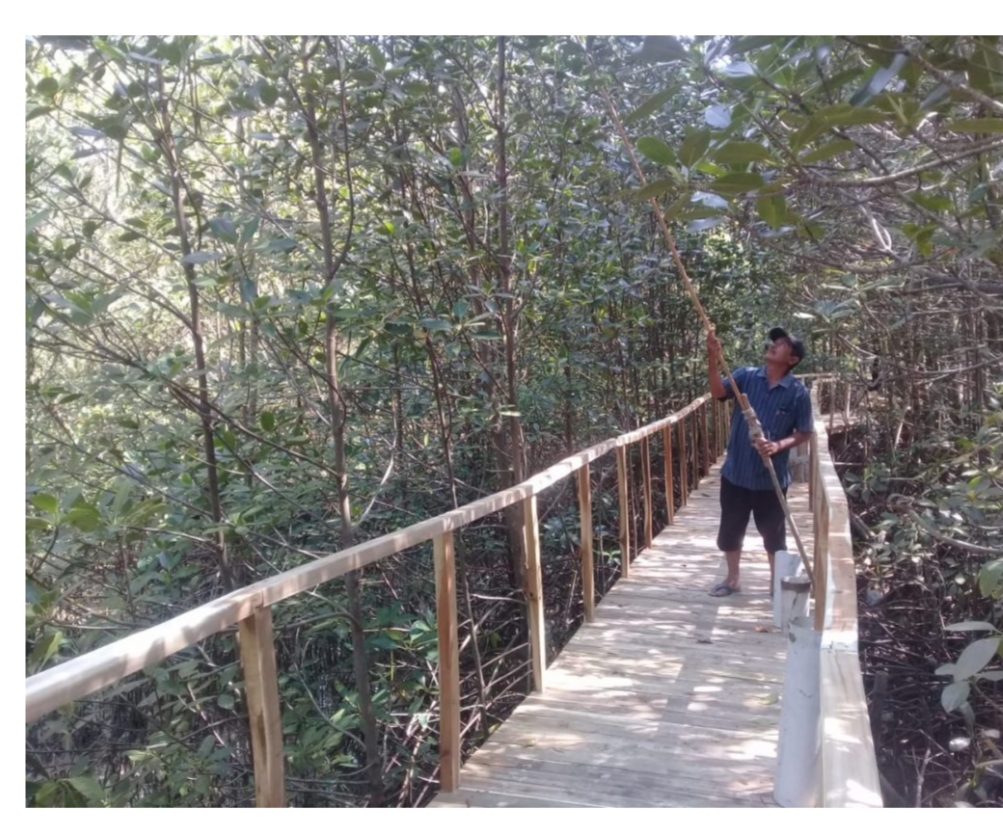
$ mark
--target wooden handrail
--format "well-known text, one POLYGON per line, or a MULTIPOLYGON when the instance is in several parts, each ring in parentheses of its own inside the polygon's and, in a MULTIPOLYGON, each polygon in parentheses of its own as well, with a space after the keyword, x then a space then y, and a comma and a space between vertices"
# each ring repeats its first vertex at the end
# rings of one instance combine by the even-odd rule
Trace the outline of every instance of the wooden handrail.
MULTIPOLYGON (((459 778, 460 752, 459 687, 453 531, 514 504, 523 503, 524 543, 527 560, 526 598, 528 603, 533 688, 543 690, 545 659, 543 597, 536 495, 563 479, 578 474, 583 527, 588 523, 590 535, 582 537, 582 568, 590 577, 583 587, 586 619, 592 619, 594 591, 592 573, 589 463, 610 451, 616 451, 619 468, 623 535, 628 532, 629 445, 643 441, 644 460, 650 459, 649 436, 663 431, 670 524, 673 480, 670 426, 678 424, 681 449, 678 459, 683 504, 689 482, 684 427, 711 398, 708 393, 675 413, 639 429, 614 437, 566 458, 520 484, 419 523, 315 560, 232 592, 178 616, 35 675, 26 679, 26 722, 93 693, 237 624, 241 659, 245 673, 257 805, 284 806, 283 758, 271 610, 273 605, 354 570, 431 540, 435 561, 442 717, 440 736, 441 782, 445 789, 455 788, 459 778)), ((647 542, 650 538, 651 490, 650 461, 642 461, 647 542)), ((629 573, 629 537, 621 556, 622 575, 629 573)), ((724 450, 723 435, 714 446, 714 459, 724 450)))
POLYGON ((235 624, 262 607, 268 607, 346 573, 430 540, 533 496, 618 446, 619 437, 607 440, 565 459, 514 487, 474 501, 457 509, 342 551, 328 555, 225 595, 193 610, 28 678, 26 682, 26 721, 30 721, 69 702, 89 695, 235 624))
POLYGON ((821 770, 820 805, 824 807, 882 807, 882 796, 868 709, 858 654, 858 621, 856 575, 849 523, 848 502, 829 452, 828 436, 819 406, 820 388, 825 385, 835 387, 835 379, 819 379, 812 393, 814 428, 811 442, 810 491, 815 543, 815 629, 821 632, 820 667, 820 710, 821 770))

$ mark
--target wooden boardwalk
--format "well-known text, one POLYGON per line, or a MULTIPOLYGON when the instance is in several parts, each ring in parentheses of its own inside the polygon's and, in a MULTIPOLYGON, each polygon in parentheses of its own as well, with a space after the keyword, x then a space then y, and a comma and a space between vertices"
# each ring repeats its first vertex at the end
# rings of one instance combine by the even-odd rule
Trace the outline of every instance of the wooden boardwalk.
MULTIPOLYGON (((785 639, 773 626, 768 567, 761 540, 750 520, 742 569, 743 594, 724 598, 709 598, 707 591, 723 574, 723 559, 715 545, 719 508, 719 467, 715 466, 674 520, 632 564, 629 579, 621 579, 596 608, 595 621, 580 628, 545 675, 545 692, 529 696, 461 769, 460 790, 435 796, 432 807, 642 807, 771 806, 785 654, 785 639)), ((789 501, 808 553, 812 549, 807 484, 792 484, 789 501)), ((788 548, 797 548, 789 533, 788 548)))

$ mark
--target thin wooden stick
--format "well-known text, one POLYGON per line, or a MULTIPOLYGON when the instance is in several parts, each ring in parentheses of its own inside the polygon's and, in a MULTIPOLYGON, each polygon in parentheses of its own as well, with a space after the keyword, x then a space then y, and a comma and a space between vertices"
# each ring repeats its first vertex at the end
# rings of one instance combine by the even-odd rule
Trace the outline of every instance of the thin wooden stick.
MULTIPOLYGON (((701 303, 676 246, 660 206, 656 198, 652 195, 649 200, 658 222, 666 244, 672 255, 680 276, 708 335, 716 333, 714 327, 701 303)), ((798 530, 775 472, 772 459, 763 454, 762 459, 771 477, 771 481, 794 537, 809 581, 814 588, 814 577, 811 565, 798 530)), ((763 435, 758 419, 745 394, 741 392, 721 351, 718 355, 718 361, 730 383, 734 394, 749 426, 753 442, 763 435)), ((619 134, 623 141, 642 187, 647 186, 647 181, 639 164, 628 136, 613 104, 606 90, 601 88, 600 93, 605 102, 619 134)))

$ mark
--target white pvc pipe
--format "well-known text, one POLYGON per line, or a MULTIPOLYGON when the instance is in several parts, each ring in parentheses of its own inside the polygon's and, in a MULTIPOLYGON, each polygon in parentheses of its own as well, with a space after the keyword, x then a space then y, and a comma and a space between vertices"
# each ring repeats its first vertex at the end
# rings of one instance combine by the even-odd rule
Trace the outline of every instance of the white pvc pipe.
POLYGON ((774 798, 782 807, 814 807, 818 804, 819 738, 819 665, 821 634, 815 631, 808 617, 795 617, 788 626, 788 646, 782 699, 780 731, 774 790, 774 798))
POLYGON ((785 626, 793 619, 807 617, 808 613, 810 590, 810 583, 806 576, 789 576, 781 579, 781 627, 785 626))
POLYGON ((781 582, 783 578, 797 575, 801 566, 800 554, 786 551, 777 551, 775 554, 773 584, 774 627, 782 628, 785 624, 782 615, 782 597, 781 582))

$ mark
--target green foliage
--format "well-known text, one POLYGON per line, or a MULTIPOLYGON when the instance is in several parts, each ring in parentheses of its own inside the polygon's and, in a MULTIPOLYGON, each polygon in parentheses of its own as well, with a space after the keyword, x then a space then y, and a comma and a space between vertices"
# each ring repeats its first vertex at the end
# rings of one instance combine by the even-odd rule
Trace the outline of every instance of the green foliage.
POLYGON ((941 702, 945 711, 950 712, 959 711, 971 728, 975 721, 975 714, 968 700, 973 682, 981 680, 987 683, 1003 681, 1003 670, 985 671, 986 666, 999 654, 1003 653, 1003 633, 999 632, 990 624, 978 622, 966 622, 946 626, 947 631, 990 631, 994 635, 971 642, 963 651, 955 663, 948 663, 941 666, 935 671, 937 675, 952 677, 952 682, 943 689, 941 696, 941 702))
MULTIPOLYGON (((910 48, 992 97, 1003 78, 996 39, 945 38, 929 43, 813 38, 512 38, 506 43, 505 190, 500 189, 498 43, 491 38, 142 37, 43 39, 28 44, 26 91, 26 667, 29 675, 219 595, 224 568, 243 584, 336 549, 342 531, 325 358, 333 350, 340 387, 350 508, 358 540, 388 532, 499 488, 512 478, 512 418, 518 418, 523 473, 542 469, 568 452, 676 408, 704 390, 706 370, 700 327, 651 222, 647 196, 664 201, 681 251, 733 364, 757 362, 768 325, 806 325, 812 351, 804 370, 852 366, 845 335, 881 334, 886 355, 913 344, 917 314, 907 301, 963 263, 965 281, 983 281, 1003 257, 993 226, 1001 198, 993 171, 998 114, 979 111, 966 91, 944 90, 921 62, 894 58, 910 48), (608 120, 599 90, 607 88, 637 141, 650 185, 642 190, 608 120), (864 193, 844 181, 892 178, 864 193), (326 194, 318 201, 316 171, 324 172, 326 194)), ((251 786, 242 689, 231 637, 223 636, 28 728, 29 748, 48 755, 29 770, 31 804, 245 805, 251 786)), ((343 584, 298 598, 276 611, 281 700, 291 792, 298 804, 358 801, 364 751, 343 584)), ((376 711, 388 756, 385 781, 399 803, 424 802, 435 751, 434 587, 427 555, 382 562, 360 591, 376 711)), ((964 436, 973 485, 947 484, 962 523, 929 514, 935 525, 967 537, 993 513, 999 476, 985 463, 997 446, 996 423, 979 438, 973 405, 964 436)), ((492 571, 505 563, 507 544, 487 526, 471 536, 472 574, 501 598, 511 591, 492 571)), ((507 620, 483 612, 485 655, 515 641, 507 620)), ((548 549, 565 549, 574 523, 559 509, 545 525, 548 549)), ((1003 573, 988 561, 979 582, 995 596, 1003 573)), ((887 463, 864 477, 869 491, 898 466, 887 463)))

